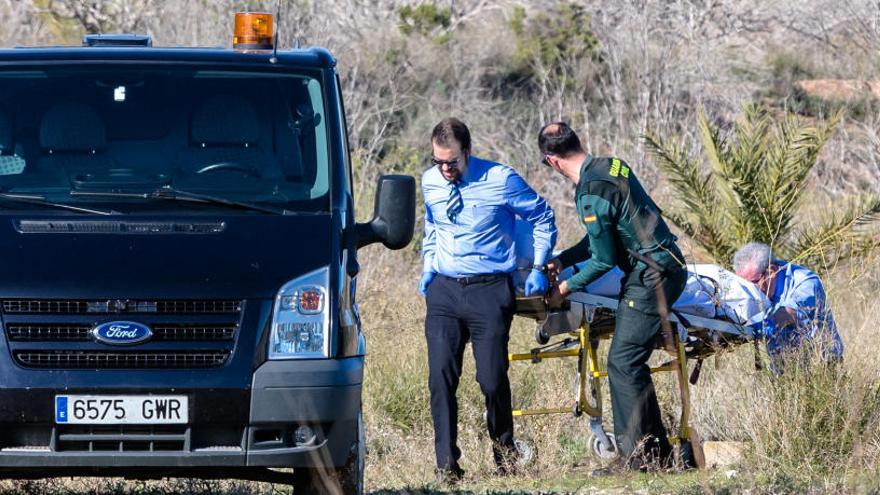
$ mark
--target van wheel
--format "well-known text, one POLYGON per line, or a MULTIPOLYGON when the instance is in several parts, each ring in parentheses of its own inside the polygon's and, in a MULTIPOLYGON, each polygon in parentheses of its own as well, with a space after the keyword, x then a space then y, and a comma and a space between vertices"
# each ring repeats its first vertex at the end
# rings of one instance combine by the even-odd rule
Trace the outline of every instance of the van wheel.
POLYGON ((294 494, 303 494, 362 495, 364 491, 365 445, 365 433, 362 416, 362 412, 359 412, 357 420, 357 436, 350 449, 349 456, 344 466, 337 468, 300 468, 294 469, 293 478, 294 494))

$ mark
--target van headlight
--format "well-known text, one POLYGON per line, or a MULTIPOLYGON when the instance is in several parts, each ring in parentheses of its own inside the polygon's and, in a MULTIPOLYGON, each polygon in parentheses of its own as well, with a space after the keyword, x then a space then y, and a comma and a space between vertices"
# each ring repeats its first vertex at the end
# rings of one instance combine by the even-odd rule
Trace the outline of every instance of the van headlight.
POLYGON ((269 359, 324 358, 329 356, 329 316, 327 294, 329 279, 329 268, 325 267, 288 282, 279 291, 275 300, 269 345, 269 359))

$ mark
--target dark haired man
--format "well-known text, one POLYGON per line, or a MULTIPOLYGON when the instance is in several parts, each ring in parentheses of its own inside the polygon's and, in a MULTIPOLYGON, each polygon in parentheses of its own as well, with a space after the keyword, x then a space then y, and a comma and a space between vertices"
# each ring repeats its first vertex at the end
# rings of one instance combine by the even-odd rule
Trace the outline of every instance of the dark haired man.
POLYGON ((422 175, 422 187, 425 203, 425 233, 423 243, 423 273, 418 290, 428 301, 425 325, 429 362, 429 384, 438 476, 451 481, 460 478, 463 472, 458 462, 461 454, 457 446, 457 409, 456 392, 460 377, 465 344, 471 340, 476 366, 476 378, 485 397, 489 435, 493 442, 493 453, 500 474, 510 473, 515 456, 510 386, 507 375, 509 330, 515 307, 515 296, 511 276, 516 267, 513 239, 516 215, 532 224, 534 235, 534 266, 525 283, 526 295, 547 293, 548 281, 542 270, 555 244, 556 230, 553 211, 512 168, 472 156, 470 133, 465 123, 449 117, 436 125, 431 136, 433 166, 422 175))
POLYGON ((544 162, 576 184, 575 201, 580 219, 587 232, 583 240, 548 263, 552 272, 585 260, 587 262, 580 271, 553 289, 550 298, 551 305, 558 305, 569 293, 582 289, 616 265, 625 272, 616 317, 615 331, 608 356, 608 368, 615 432, 621 456, 631 468, 649 466, 646 460, 659 466, 669 465, 672 450, 666 435, 647 362, 654 348, 663 318, 683 290, 687 277, 682 255, 675 243, 676 239, 663 220, 660 210, 646 193, 628 164, 617 158, 599 158, 586 154, 576 133, 564 122, 547 124, 539 133, 538 143, 544 162), (637 450, 643 441, 643 450, 637 450))

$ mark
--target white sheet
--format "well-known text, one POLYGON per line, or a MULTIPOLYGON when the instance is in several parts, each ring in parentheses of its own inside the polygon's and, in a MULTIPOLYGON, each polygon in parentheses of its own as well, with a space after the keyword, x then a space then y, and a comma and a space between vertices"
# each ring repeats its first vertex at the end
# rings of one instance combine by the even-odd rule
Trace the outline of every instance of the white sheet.
MULTIPOLYGON (((770 306, 768 299, 754 284, 717 265, 707 264, 689 264, 688 269, 689 274, 684 292, 672 307, 683 313, 711 318, 726 317, 732 321, 741 324, 760 323, 764 310, 770 306)), ((533 260, 532 226, 521 218, 516 220, 514 245, 518 270, 514 277, 514 281, 521 290, 533 260)), ((598 295, 618 298, 623 273, 619 268, 614 268, 587 287, 587 292, 598 295)), ((560 279, 565 280, 575 272, 571 267, 562 272, 560 279)))
MULTIPOLYGON (((759 322, 765 308, 769 307, 769 302, 764 294, 760 292, 754 284, 717 265, 707 264, 688 264, 688 277, 685 289, 672 308, 686 314, 712 318, 717 317, 724 317, 741 324, 747 324, 759 322)), ((588 293, 615 298, 619 296, 621 282, 624 273, 616 267, 586 287, 588 293)), ((574 274, 574 269, 570 267, 560 275, 560 280, 565 280, 574 274)))

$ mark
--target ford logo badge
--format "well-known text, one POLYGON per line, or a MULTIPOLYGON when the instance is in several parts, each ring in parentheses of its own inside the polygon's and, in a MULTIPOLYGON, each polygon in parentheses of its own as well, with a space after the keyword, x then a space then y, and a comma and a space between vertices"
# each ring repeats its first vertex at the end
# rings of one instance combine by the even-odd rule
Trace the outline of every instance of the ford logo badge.
POLYGON ((97 326, 92 330, 92 334, 95 340, 102 343, 112 345, 132 345, 141 343, 151 339, 153 332, 149 327, 143 324, 127 321, 114 321, 101 324, 97 326))

